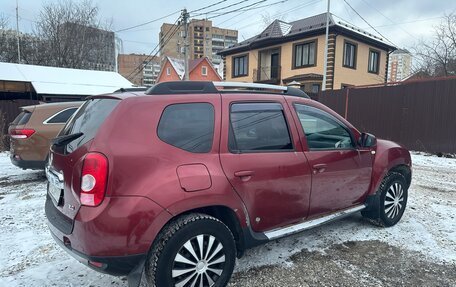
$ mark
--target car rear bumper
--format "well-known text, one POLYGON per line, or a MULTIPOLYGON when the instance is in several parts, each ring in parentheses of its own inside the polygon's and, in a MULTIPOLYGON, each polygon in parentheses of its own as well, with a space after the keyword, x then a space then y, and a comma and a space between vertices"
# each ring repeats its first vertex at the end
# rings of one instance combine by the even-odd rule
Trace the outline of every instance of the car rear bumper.
POLYGON ((19 159, 15 158, 13 154, 10 157, 12 163, 16 166, 23 169, 44 169, 46 162, 47 161, 32 161, 19 159))
POLYGON ((144 263, 148 254, 140 254, 121 256, 90 256, 76 250, 72 248, 70 242, 65 242, 61 240, 53 233, 51 228, 51 234, 56 242, 66 251, 73 257, 83 264, 97 271, 108 274, 116 276, 126 276, 130 274, 137 266, 144 263))
POLYGON ((74 219, 68 217, 60 211, 48 194, 46 198, 45 210, 49 229, 56 242, 65 250, 82 263, 97 271, 118 276, 130 275, 144 264, 151 245, 155 237, 161 228, 170 218, 170 214, 151 200, 141 197, 124 197, 118 198, 106 197, 101 205, 97 207, 91 207, 81 206, 78 213, 74 219))

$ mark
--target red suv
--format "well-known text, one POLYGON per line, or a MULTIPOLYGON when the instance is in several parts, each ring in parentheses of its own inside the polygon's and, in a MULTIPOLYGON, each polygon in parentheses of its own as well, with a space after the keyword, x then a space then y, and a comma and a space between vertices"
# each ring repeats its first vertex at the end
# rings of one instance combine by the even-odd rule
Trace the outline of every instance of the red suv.
POLYGON ((129 286, 138 286, 143 270, 150 286, 225 286, 229 280, 237 257, 241 256, 246 249, 265 242, 302 231, 356 212, 378 225, 391 227, 399 221, 405 210, 411 178, 411 160, 409 152, 398 144, 360 132, 347 121, 325 106, 310 99, 300 90, 279 86, 237 83, 183 82, 160 83, 145 92, 128 92, 90 97, 54 140, 46 172, 49 182, 45 208, 51 233, 64 249, 95 270, 115 275, 128 275, 129 286))

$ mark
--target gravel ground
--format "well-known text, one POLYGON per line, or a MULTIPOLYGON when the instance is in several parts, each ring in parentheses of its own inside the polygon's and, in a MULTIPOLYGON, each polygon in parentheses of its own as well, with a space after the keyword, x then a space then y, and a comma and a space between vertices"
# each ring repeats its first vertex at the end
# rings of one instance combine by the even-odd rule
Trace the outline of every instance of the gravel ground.
MULTIPOLYGON (((414 171, 408 207, 401 222, 392 228, 374 227, 357 215, 289 237, 274 241, 247 251, 244 257, 237 261, 235 272, 229 286, 418 286, 456 286, 456 160, 413 154, 414 171)), ((125 278, 118 278, 98 273, 78 263, 55 244, 48 231, 43 209, 46 184, 42 172, 23 171, 11 166, 6 153, 0 155, 0 286, 127 286, 125 278)))

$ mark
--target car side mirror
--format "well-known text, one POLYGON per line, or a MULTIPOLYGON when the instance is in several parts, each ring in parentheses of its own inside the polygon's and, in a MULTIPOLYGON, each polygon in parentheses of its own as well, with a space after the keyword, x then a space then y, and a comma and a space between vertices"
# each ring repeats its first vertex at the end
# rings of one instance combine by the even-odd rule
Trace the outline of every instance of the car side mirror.
POLYGON ((362 133, 359 139, 359 143, 361 147, 364 147, 369 148, 374 146, 377 144, 377 140, 375 136, 371 134, 367 133, 362 133))

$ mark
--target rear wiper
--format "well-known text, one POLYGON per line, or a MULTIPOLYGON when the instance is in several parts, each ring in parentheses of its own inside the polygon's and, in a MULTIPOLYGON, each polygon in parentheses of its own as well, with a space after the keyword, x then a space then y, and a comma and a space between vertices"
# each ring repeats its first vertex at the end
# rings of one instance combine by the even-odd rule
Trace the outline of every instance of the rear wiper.
POLYGON ((61 146, 65 145, 78 138, 82 136, 83 134, 82 132, 78 132, 73 134, 60 136, 53 139, 52 140, 52 145, 57 146, 61 146))

